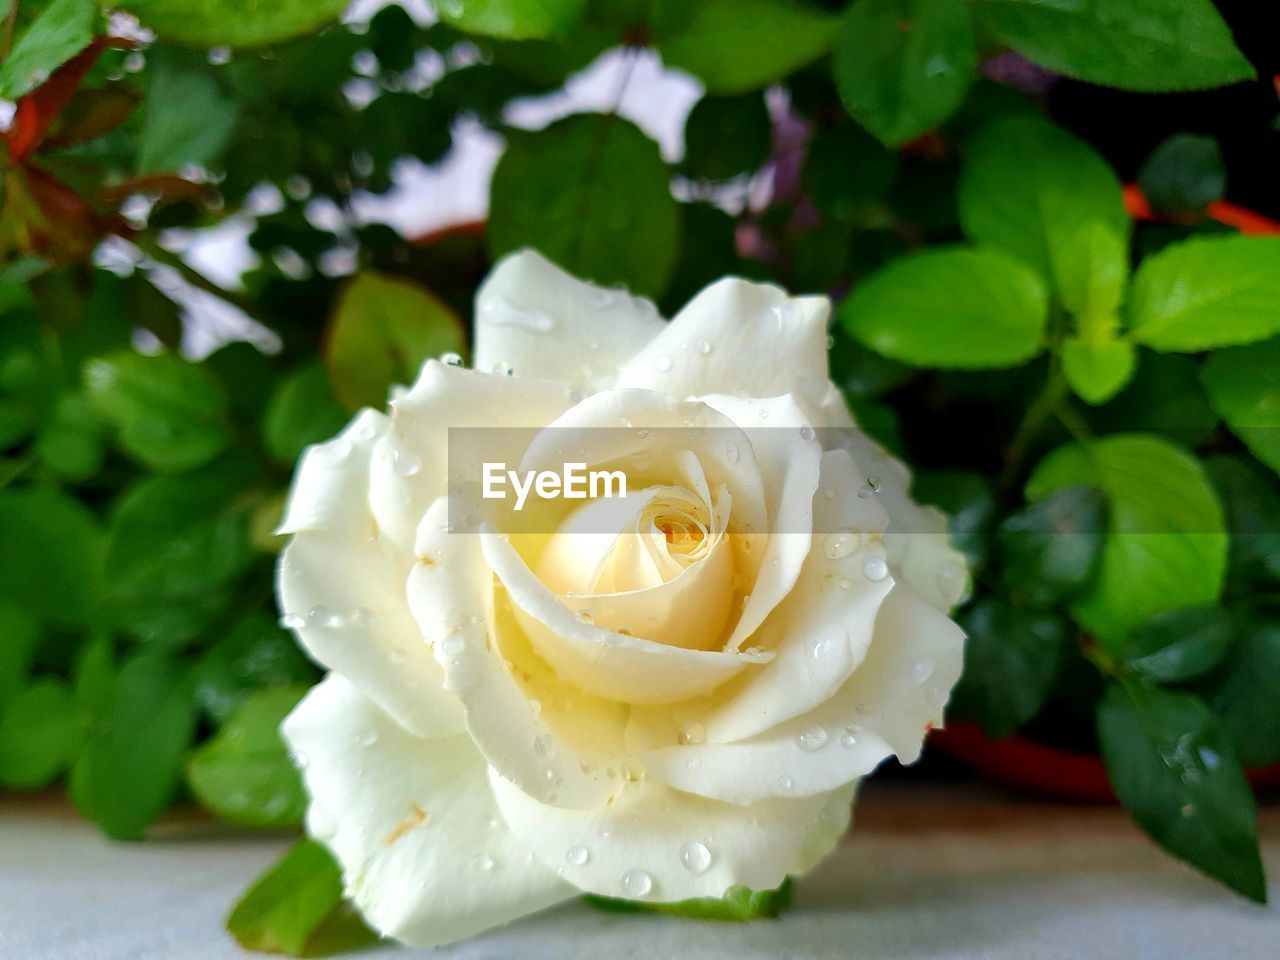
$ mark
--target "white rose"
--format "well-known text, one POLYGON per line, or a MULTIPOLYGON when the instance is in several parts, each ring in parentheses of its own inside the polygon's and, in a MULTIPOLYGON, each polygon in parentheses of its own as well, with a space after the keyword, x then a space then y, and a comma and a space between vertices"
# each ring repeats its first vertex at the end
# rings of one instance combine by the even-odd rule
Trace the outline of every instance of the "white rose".
MULTIPOLYGON (((379 932, 415 945, 454 940, 586 892, 653 901, 720 896, 734 884, 764 890, 815 865, 845 830, 856 784, 887 757, 914 760, 961 670, 962 632, 945 616, 966 579, 961 559, 946 545, 943 517, 910 502, 906 468, 852 430, 829 450, 818 441, 853 422, 827 371, 825 299, 789 297, 776 287, 727 278, 707 288, 667 324, 648 301, 579 282, 530 251, 498 263, 478 295, 474 371, 431 360, 387 415, 366 409, 338 438, 305 453, 282 527, 292 537, 279 566, 279 604, 307 650, 330 671, 283 725, 311 797, 307 828, 342 864, 350 897, 379 932), (571 511, 553 536, 448 532, 447 431, 461 427, 525 427, 580 431, 588 461, 648 452, 648 486, 609 518, 571 511), (632 438, 630 450, 590 448, 621 434, 632 438), (685 453, 656 440, 684 429, 685 453)), ((511 465, 552 457, 551 448, 527 432, 494 429, 486 456, 511 465)))

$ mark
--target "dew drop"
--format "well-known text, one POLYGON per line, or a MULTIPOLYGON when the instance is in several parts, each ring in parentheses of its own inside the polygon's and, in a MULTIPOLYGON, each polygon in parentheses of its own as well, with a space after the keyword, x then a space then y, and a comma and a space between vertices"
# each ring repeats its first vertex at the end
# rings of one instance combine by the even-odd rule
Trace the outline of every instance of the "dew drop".
POLYGON ((712 345, 707 339, 702 339, 697 342, 696 347, 697 350, 700 355, 705 356, 709 355, 712 351, 712 345))
POLYGON ((589 625, 594 624, 594 617, 588 610, 580 610, 577 614, 578 619, 582 622, 589 625))
POLYGON ((313 626, 333 629, 343 625, 343 618, 330 608, 324 605, 316 605, 309 610, 307 616, 307 622, 313 626))
POLYGON ((499 361, 492 368, 492 372, 496 375, 510 377, 514 375, 514 368, 509 364, 505 362, 499 361))
POLYGON ((740 452, 736 444, 731 443, 726 447, 725 455, 727 462, 731 464, 738 464, 740 457, 740 452))
POLYGON ((856 734, 852 732, 846 732, 841 737, 840 741, 842 746, 848 748, 852 748, 859 742, 856 734))
POLYGON ((447 352, 440 357, 440 361, 447 366, 460 367, 463 365, 463 359, 461 355, 455 352, 447 352))
POLYGON ((299 614, 295 613, 286 613, 281 617, 279 622, 281 627, 285 629, 296 630, 306 625, 306 618, 299 614))
POLYGON ((581 866, 587 863, 590 857, 590 851, 584 846, 580 845, 576 845, 569 848, 566 852, 566 859, 569 864, 576 866, 581 866))
POLYGON ((793 789, 794 785, 793 779, 789 776, 785 775, 781 775, 778 779, 778 785, 785 791, 789 791, 793 789))
POLYGON ((932 657, 923 655, 915 658, 912 662, 910 670, 911 682, 917 687, 925 684, 934 673, 936 665, 932 657))
POLYGON ((348 618, 351 625, 366 631, 371 630, 376 621, 376 617, 371 611, 364 607, 354 609, 348 618))
POLYGON ((873 556, 868 558, 864 561, 863 568, 864 576, 869 580, 875 582, 884 580, 888 574, 888 568, 884 558, 877 556, 873 556))
POLYGON ((809 441, 814 439, 814 431, 811 425, 806 424, 801 427, 800 433, 803 440, 809 441))
POLYGON ((663 354, 654 358, 653 362, 653 366, 656 371, 660 373, 666 373, 672 369, 673 363, 671 356, 663 354))
POLYGON ((823 551, 825 556, 832 560, 840 560, 854 552, 860 546, 861 536, 853 531, 839 531, 828 534, 823 541, 823 551))
POLYGON ((844 590, 848 590, 852 588, 853 584, 852 580, 846 577, 840 577, 837 582, 839 587, 844 590))
POLYGON ((826 729, 816 724, 807 728, 797 736, 797 745, 806 752, 814 752, 825 746, 828 740, 828 735, 826 729))
POLYGON ((700 744, 706 742, 706 729, 704 725, 700 723, 694 722, 685 725, 678 735, 678 742, 682 745, 700 744))
POLYGON ((649 874, 639 869, 634 868, 626 870, 621 876, 620 885, 623 893, 626 897, 635 899, 645 897, 651 892, 653 885, 652 879, 649 874))
POLYGON ((711 852, 706 845, 698 841, 690 841, 683 844, 680 849, 680 860, 684 867, 691 873, 698 875, 705 873, 710 867, 712 860, 711 852))
POLYGON ((415 475, 421 470, 421 460, 412 453, 397 450, 392 452, 392 466, 395 473, 402 477, 410 477, 415 475))
POLYGON ((443 639, 440 649, 446 656, 455 657, 459 655, 463 652, 465 644, 461 635, 457 633, 452 633, 443 639))
POLYGON ((492 857, 486 854, 483 854, 475 858, 475 865, 482 871, 487 872, 492 871, 495 866, 495 862, 492 857))

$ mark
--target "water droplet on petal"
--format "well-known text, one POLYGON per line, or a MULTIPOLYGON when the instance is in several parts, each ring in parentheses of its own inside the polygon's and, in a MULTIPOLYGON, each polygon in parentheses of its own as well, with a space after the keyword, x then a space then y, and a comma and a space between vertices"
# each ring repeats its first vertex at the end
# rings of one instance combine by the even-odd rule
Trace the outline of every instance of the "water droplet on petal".
POLYGON ((324 605, 317 605, 308 610, 307 621, 311 626, 322 627, 331 629, 341 627, 343 623, 343 618, 330 608, 324 605))
POLYGON ((861 535, 853 531, 839 531, 828 534, 823 541, 823 552, 826 557, 833 560, 840 560, 857 550, 861 542, 861 535))
POLYGON ((712 345, 707 339, 701 339, 696 343, 696 348, 699 354, 706 356, 712 352, 712 345))
POLYGON ((413 454, 406 451, 397 450, 392 452, 392 464, 393 470, 398 476, 409 477, 416 475, 421 469, 421 460, 413 454))
POLYGON ((789 776, 785 775, 781 775, 778 779, 778 785, 785 791, 789 791, 793 789, 794 785, 793 779, 789 776))
POLYGON ((683 745, 697 744, 704 743, 706 739, 706 729, 704 725, 700 723, 695 722, 685 725, 678 736, 678 742, 683 745))
POLYGON ((869 580, 875 582, 884 580, 888 574, 888 568, 884 559, 876 556, 866 558, 863 565, 863 572, 865 577, 869 580))
POLYGON ((459 655, 463 652, 465 645, 463 638, 459 633, 452 633, 445 637, 441 643, 441 650, 446 656, 455 657, 459 655))
POLYGON ((279 622, 281 627, 285 629, 294 630, 299 629, 307 624, 306 618, 297 613, 286 613, 281 617, 279 622))
POLYGON ((455 352, 447 352, 440 357, 441 362, 448 366, 459 367, 463 365, 463 359, 461 355, 455 352))
POLYGON ((576 845, 569 848, 566 852, 566 859, 569 864, 576 866, 581 866, 587 863, 590 857, 590 851, 584 846, 580 845, 576 845))
POLYGON ((926 683, 933 674, 936 667, 935 661, 929 655, 918 656, 912 661, 910 673, 912 683, 916 686, 921 686, 926 683))
POLYGON ((633 899, 645 897, 651 892, 653 885, 652 879, 649 874, 639 869, 634 868, 626 870, 621 876, 620 883, 623 894, 627 897, 633 899))
POLYGON ((586 624, 590 625, 594 624, 594 617, 588 610, 580 610, 577 614, 579 620, 586 624))
POLYGON ((495 866, 495 862, 492 857, 486 854, 483 854, 475 858, 475 864, 481 871, 488 872, 492 870, 495 866))
POLYGON ((653 366, 656 371, 660 373, 666 373, 672 369, 673 363, 671 356, 663 354, 655 357, 653 361, 653 366))
POLYGON ((825 728, 817 724, 807 727, 797 738, 797 745, 806 752, 814 752, 825 746, 828 740, 828 735, 825 728))
POLYGON ((706 872, 710 867, 712 860, 711 850, 704 844, 697 841, 690 841, 683 844, 680 850, 680 860, 684 867, 690 872, 696 875, 700 875, 706 872))
POLYGON ((737 446, 731 443, 726 447, 725 455, 727 462, 731 464, 738 464, 740 457, 740 452, 737 446))
POLYGON ((803 440, 809 441, 814 439, 814 430, 810 425, 806 424, 801 427, 800 433, 803 440))

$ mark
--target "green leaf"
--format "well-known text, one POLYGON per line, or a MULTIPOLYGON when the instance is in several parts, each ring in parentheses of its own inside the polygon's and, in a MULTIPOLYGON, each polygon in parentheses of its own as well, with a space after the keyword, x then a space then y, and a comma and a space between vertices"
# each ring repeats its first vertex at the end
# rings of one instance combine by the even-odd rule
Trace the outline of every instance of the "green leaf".
POLYGON ((77 704, 91 721, 96 721, 105 715, 110 706, 115 683, 115 656, 114 647, 109 634, 100 632, 87 642, 77 656, 73 672, 74 696, 77 704))
POLYGON ((572 274, 604 284, 624 284, 637 294, 660 295, 671 276, 679 246, 680 214, 669 187, 669 173, 656 144, 630 123, 613 115, 579 115, 568 117, 539 132, 514 134, 493 175, 488 240, 494 258, 526 246, 534 246, 572 274))
POLYGON ((1096 84, 1141 92, 1154 92, 1211 88, 1254 78, 1253 67, 1235 45, 1230 30, 1210 0, 1083 0, 1069 3, 1047 3, 1042 0, 979 0, 975 9, 983 30, 1044 68, 1096 84))
POLYGON ((1005 579, 1009 584, 1018 603, 1033 606, 1053 606, 1077 594, 1088 585, 1096 573, 1104 545, 1107 513, 1104 498, 1098 490, 1085 486, 1065 486, 1010 516, 1000 525, 998 537, 1001 549, 1005 579))
POLYGON ((97 520, 80 501, 52 487, 38 487, 21 490, 0 490, 0 600, 7 600, 37 619, 71 625, 92 622, 97 612, 102 578, 103 533, 97 520))
POLYGON ((1211 405, 1258 459, 1280 474, 1280 339, 1273 339, 1261 344, 1218 351, 1212 354, 1201 369, 1202 380, 1211 405))
POLYGON ((255 555, 249 539, 250 506, 240 499, 251 473, 238 461, 221 461, 190 474, 147 478, 128 490, 119 500, 111 524, 105 567, 108 595, 121 625, 143 641, 176 645, 189 641, 225 608, 230 599, 228 584, 249 565, 255 555))
POLYGON ((734 94, 762 88, 823 56, 830 47, 840 21, 805 2, 782 0, 701 0, 684 29, 657 44, 667 66, 680 68, 697 76, 712 94, 734 94))
POLYGON ((300 825, 306 807, 307 797, 298 773, 290 759, 287 748, 279 733, 280 724, 306 692, 306 687, 261 690, 246 700, 216 735, 193 754, 187 765, 187 781, 198 800, 220 818, 237 824, 254 827, 282 827, 300 825))
POLYGON ((85 383, 89 397, 99 411, 119 429, 120 448, 144 466, 160 472, 181 472, 210 461, 229 444, 231 433, 226 417, 228 403, 225 391, 209 371, 167 352, 151 356, 129 352, 122 352, 92 359, 85 366, 85 383))
POLYGON ((823 214, 839 220, 846 220, 866 208, 884 199, 893 180, 897 167, 897 157, 855 124, 841 123, 819 129, 811 141, 802 172, 803 184, 810 197, 823 214))
POLYGON ((1219 455, 1205 459, 1204 466, 1222 499, 1227 517, 1230 541, 1229 581, 1234 592, 1249 594, 1259 582, 1265 587, 1280 581, 1280 493, 1275 478, 1241 457, 1231 457, 1219 455))
POLYGON ((776 918, 789 908, 792 898, 792 881, 788 877, 779 888, 765 891, 756 891, 741 885, 730 887, 722 898, 706 897, 666 903, 650 903, 618 899, 591 894, 584 896, 585 903, 603 911, 617 913, 653 913, 687 917, 695 919, 740 922, 766 918, 776 918))
POLYGON ((1173 609, 1215 604, 1221 594, 1225 573, 1227 544, 1222 507, 1199 462, 1183 450, 1154 435, 1120 434, 1093 441, 1087 446, 1072 443, 1053 452, 1037 466, 1026 486, 1028 500, 1041 500, 1066 486, 1083 485, 1099 487, 1108 499, 1108 532, 1097 577, 1072 605, 1072 612, 1082 627, 1095 633, 1102 645, 1116 651, 1131 628, 1152 615, 1173 609))
POLYGON ((351 411, 367 405, 379 409, 385 406, 391 385, 412 383, 426 359, 463 350, 464 336, 461 323, 451 309, 431 292, 408 280, 367 271, 358 274, 343 290, 330 325, 325 358, 335 394, 351 411))
POLYGON ((222 95, 214 78, 207 72, 187 66, 174 56, 159 56, 151 67, 143 109, 137 156, 137 171, 143 173, 176 171, 187 164, 205 165, 216 159, 228 141, 236 122, 236 102, 222 95))
POLYGON ((1136 674, 1157 683, 1180 683, 1204 674, 1216 666, 1229 649, 1239 630, 1239 625, 1229 612, 1216 608, 1191 608, 1158 614, 1137 625, 1129 636, 1125 649, 1125 665, 1136 674))
POLYGON ((0 62, 0 98, 15 100, 43 83, 55 69, 87 47, 93 38, 98 19, 96 3, 92 0, 52 0, 44 6, 14 43, 8 54, 0 62))
POLYGON ((9 601, 0 600, 0 715, 8 701, 25 685, 34 660, 40 634, 37 622, 19 606, 9 601))
POLYGON ((44 677, 18 693, 8 704, 0 717, 0 784, 8 788, 30 790, 46 786, 72 765, 84 737, 84 716, 78 709, 65 682, 53 677, 44 677))
POLYGON ((1058 615, 1013 607, 992 597, 986 597, 959 616, 966 635, 964 671, 954 693, 952 708, 958 714, 976 719, 988 735, 998 738, 1008 736, 1036 716, 1044 704, 1052 687, 1062 648, 1069 634, 1068 624, 1058 615))
POLYGON ((832 57, 832 67, 842 100, 854 118, 887 145, 897 146, 940 125, 961 106, 978 62, 973 20, 967 5, 949 0, 857 0, 847 10, 832 57))
POLYGON ((1060 299, 1063 305, 1077 320, 1077 330, 1084 336, 1099 341, 1112 333, 1120 326, 1116 313, 1122 301, 1129 274, 1129 254, 1126 233, 1112 222, 1098 219, 1085 221, 1072 235, 1054 231, 1050 236, 1050 254, 1060 299))
POLYGON ((1249 343, 1280 333, 1280 237, 1227 236, 1190 239, 1171 245, 1144 260, 1135 277, 1128 309, 1128 323, 1133 339, 1157 350, 1190 352, 1249 343))
POLYGON ((333 949, 350 950, 376 942, 377 938, 344 901, 341 870, 328 851, 313 840, 303 839, 290 848, 280 860, 259 877, 236 905, 227 920, 227 928, 241 946, 251 950, 295 956, 320 956, 333 949))
POLYGON ((248 613, 204 654, 194 670, 195 698, 201 709, 219 725, 225 723, 244 702, 260 688, 299 685, 309 686, 319 678, 316 669, 306 658, 291 635, 282 629, 274 618, 256 610, 248 613))
POLYGON ((1105 232, 1122 239, 1128 236, 1129 219, 1124 207, 1121 184, 1113 171, 1094 150, 1070 134, 1040 118, 1014 117, 985 126, 971 141, 958 188, 957 199, 960 222, 970 240, 991 245, 1024 260, 1049 280, 1059 295, 1075 301, 1078 308, 1099 269, 1097 262, 1113 263, 1115 243, 1110 238, 1100 239, 1105 232), (1111 244, 1111 253, 1104 261, 1102 242, 1111 244))
POLYGON ((1145 197, 1154 209, 1164 212, 1188 212, 1201 211, 1209 204, 1222 198, 1226 190, 1227 174, 1221 151, 1216 140, 1212 137, 1192 134, 1178 134, 1167 139, 1160 144, 1143 165, 1139 174, 1139 182, 1145 197))
POLYGON ((1208 694, 1210 704, 1219 716, 1243 763, 1256 767, 1266 767, 1280 762, 1280 712, 1275 708, 1280 699, 1280 624, 1256 620, 1248 621, 1220 677, 1208 694))
POLYGON ((181 777, 183 756, 194 734, 194 715, 189 684, 176 661, 166 655, 144 654, 125 663, 116 678, 110 704, 81 752, 73 779, 72 797, 82 814, 98 823, 103 832, 115 839, 137 839, 168 804, 181 777))
POLYGON ((444 21, 466 32, 510 39, 535 39, 562 36, 568 34, 582 15, 587 0, 442 0, 434 6, 444 21))
POLYGON ((694 179, 723 182, 741 174, 754 172, 768 159, 772 146, 772 123, 762 95, 758 91, 738 96, 726 97, 707 96, 697 102, 688 116, 685 126, 685 157, 681 165, 681 171, 694 179))
POLYGON ((255 3, 250 0, 201 0, 197 4, 186 0, 121 0, 118 6, 136 15, 144 27, 154 31, 161 39, 201 47, 218 46, 247 47, 273 43, 315 30, 337 19, 349 5, 349 0, 275 0, 268 4, 255 3))
POLYGON ((35 443, 35 450, 45 467, 60 479, 71 482, 83 481, 93 476, 101 469, 105 455, 104 446, 105 421, 82 393, 69 391, 59 396, 51 417, 41 429, 35 443))
POLYGON ((1123 389, 1132 379, 1136 371, 1136 351, 1131 342, 1115 339, 1104 339, 1097 342, 1080 337, 1069 337, 1062 342, 1061 353, 1064 374, 1068 383, 1076 394, 1089 403, 1095 405, 1107 402, 1123 389))
POLYGON ((840 321, 851 334, 886 357, 920 366, 964 369, 1011 366, 1030 359, 1042 350, 1048 313, 1047 292, 1038 278, 1021 263, 996 250, 956 248, 932 250, 902 258, 858 285, 839 308, 840 321))
POLYGON ((328 440, 338 433, 350 417, 337 399, 327 372, 320 363, 310 363, 289 374, 278 383, 267 407, 262 426, 264 442, 268 453, 282 464, 292 465, 306 446, 328 440))
POLYGON ((1230 743, 1215 715, 1199 699, 1186 693, 1166 691, 1136 683, 1124 685, 1111 683, 1097 712, 1098 737, 1109 777, 1122 803, 1140 827, 1168 851, 1253 900, 1266 902, 1265 879, 1257 845, 1256 812, 1252 793, 1230 743))

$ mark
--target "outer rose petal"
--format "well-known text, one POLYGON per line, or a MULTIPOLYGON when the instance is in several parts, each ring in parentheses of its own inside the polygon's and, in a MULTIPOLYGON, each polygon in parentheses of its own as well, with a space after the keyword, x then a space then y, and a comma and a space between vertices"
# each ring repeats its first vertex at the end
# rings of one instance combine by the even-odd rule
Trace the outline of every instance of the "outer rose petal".
POLYGON ((918 757, 925 734, 931 727, 940 725, 946 700, 962 669, 963 634, 959 627, 900 583, 883 602, 876 623, 875 636, 863 662, 843 688, 812 711, 751 738, 729 743, 710 743, 666 748, 641 757, 651 775, 681 790, 749 805, 769 796, 822 794, 868 773, 891 754, 908 764, 918 757))
POLYGON ((826 297, 790 297, 776 286, 727 277, 707 287, 688 303, 662 331, 618 372, 617 387, 642 387, 670 394, 678 399, 716 394, 742 394, 755 397, 774 397, 792 393, 818 404, 829 391, 826 323, 831 307, 826 297))
POLYGON ((503 823, 488 782, 485 762, 466 735, 422 739, 410 734, 342 678, 332 675, 311 691, 283 724, 282 732, 298 758, 312 802, 308 820, 311 834, 330 848, 342 865, 347 889, 366 919, 380 932, 409 944, 432 945, 459 939, 565 900, 576 892, 536 859, 503 823))
POLYGON ((308 449, 296 474, 281 532, 295 535, 282 553, 277 571, 280 608, 302 624, 294 629, 301 643, 316 660, 347 677, 407 728, 416 733, 433 735, 462 732, 462 713, 456 698, 442 689, 444 675, 432 657, 404 601, 403 586, 412 558, 379 533, 369 506, 369 465, 376 443, 387 432, 388 419, 370 409, 360 413, 335 440, 308 449))
POLYGON ((532 250, 522 250, 503 259, 496 264, 476 297, 475 368, 487 372, 499 365, 513 367, 516 376, 560 381, 589 392, 610 386, 620 366, 666 327, 652 302, 615 290, 607 290, 578 280, 532 250))
POLYGON ((542 805, 495 773, 490 773, 494 793, 509 827, 550 868, 563 868, 563 878, 586 891, 616 897, 664 902, 696 897, 721 897, 729 887, 741 884, 761 891, 778 886, 795 864, 812 860, 815 822, 826 811, 827 796, 770 800, 748 806, 737 806, 696 797, 650 781, 631 782, 611 805, 584 810, 570 810, 542 805), (699 861, 697 848, 687 849, 686 844, 703 844, 710 856, 704 869, 699 861))

